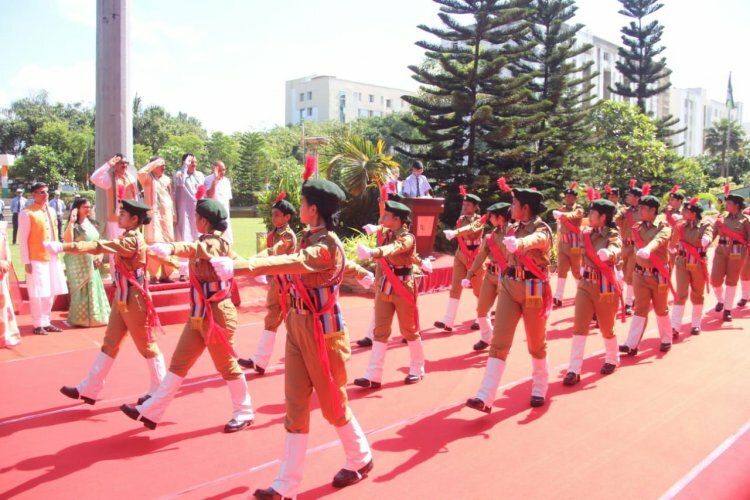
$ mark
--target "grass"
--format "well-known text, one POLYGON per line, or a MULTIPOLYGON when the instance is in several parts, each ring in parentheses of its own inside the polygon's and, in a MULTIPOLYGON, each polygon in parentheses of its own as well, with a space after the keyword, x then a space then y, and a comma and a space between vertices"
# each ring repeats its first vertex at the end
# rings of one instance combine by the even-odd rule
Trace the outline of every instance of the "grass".
MULTIPOLYGON (((267 231, 261 218, 239 218, 231 220, 234 242, 233 249, 236 253, 245 258, 257 253, 257 244, 258 238, 255 233, 262 233, 261 239, 264 239, 267 231)), ((25 268, 22 264, 20 257, 20 249, 19 245, 10 245, 12 261, 19 280, 25 280, 25 268)), ((10 227, 8 231, 12 241, 12 227, 10 227)))

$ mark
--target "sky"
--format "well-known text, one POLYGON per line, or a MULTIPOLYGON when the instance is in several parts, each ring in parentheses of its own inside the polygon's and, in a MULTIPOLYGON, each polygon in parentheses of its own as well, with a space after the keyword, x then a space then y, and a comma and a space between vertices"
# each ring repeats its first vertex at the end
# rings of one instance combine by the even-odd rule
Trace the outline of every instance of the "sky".
MULTIPOLYGON (((130 0, 131 30, 131 93, 140 95, 145 105, 159 104, 172 113, 182 111, 198 118, 209 131, 230 132, 267 129, 284 122, 284 81, 316 74, 410 90, 418 88, 407 65, 420 63, 424 53, 414 42, 428 37, 417 25, 439 26, 438 7, 432 0, 163 0, 130 0)), ((95 38, 96 0, 0 0, 0 108, 41 89, 48 91, 51 101, 94 103, 96 42, 95 38)), ((666 26, 662 40, 674 87, 706 87, 710 98, 724 102, 730 71, 736 101, 745 101, 750 95, 750 66, 742 55, 747 42, 746 27, 750 25, 750 3, 745 0, 663 0, 664 7, 651 17, 666 26)), ((617 12, 621 6, 617 0, 578 0, 576 20, 595 35, 620 45, 620 29, 628 20, 617 12)))

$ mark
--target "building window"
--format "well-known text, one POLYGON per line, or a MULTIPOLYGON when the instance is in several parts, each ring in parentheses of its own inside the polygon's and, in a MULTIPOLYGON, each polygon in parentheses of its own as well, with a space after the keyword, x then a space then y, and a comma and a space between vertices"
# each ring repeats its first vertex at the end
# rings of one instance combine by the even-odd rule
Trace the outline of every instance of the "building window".
POLYGON ((391 99, 387 99, 385 102, 386 108, 391 108, 392 106, 392 104, 391 99))
POLYGON ((299 119, 300 121, 304 121, 304 109, 300 109, 299 112, 299 119))
POLYGON ((374 114, 373 110, 368 110, 368 117, 370 117, 370 118, 374 116, 374 114))
POLYGON ((312 117, 313 113, 313 109, 312 107, 308 107, 306 110, 306 113, 308 117, 312 117))
POLYGON ((374 103, 375 101, 375 96, 371 94, 369 96, 369 101, 370 103, 374 103))
POLYGON ((304 95, 305 95, 304 93, 300 93, 299 96, 299 100, 300 102, 304 101, 304 95))
POLYGON ((609 61, 610 59, 610 54, 606 52, 604 52, 603 56, 603 60, 605 61, 609 61))
POLYGON ((611 98, 611 94, 609 88, 611 84, 611 71, 603 71, 603 99, 607 100, 611 98))
POLYGON ((346 122, 345 110, 346 106, 346 92, 344 91, 340 91, 339 94, 339 120, 342 124, 346 122))
POLYGON ((312 98, 312 93, 313 92, 309 91, 307 93, 307 100, 311 100, 312 98))

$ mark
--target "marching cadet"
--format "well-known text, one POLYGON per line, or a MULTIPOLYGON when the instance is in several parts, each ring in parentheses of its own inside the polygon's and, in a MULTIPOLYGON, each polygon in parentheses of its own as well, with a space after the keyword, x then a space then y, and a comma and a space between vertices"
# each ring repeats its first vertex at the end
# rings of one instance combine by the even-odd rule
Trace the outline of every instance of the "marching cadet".
POLYGON ((616 215, 621 208, 620 199, 620 188, 612 187, 607 184, 604 186, 605 192, 605 199, 612 202, 616 207, 616 215))
MULTIPOLYGON (((448 332, 452 331, 462 291, 461 280, 466 276, 467 270, 471 267, 476 256, 483 236, 484 224, 478 211, 481 200, 477 195, 467 193, 465 186, 460 186, 459 190, 463 200, 461 214, 457 221, 455 230, 444 230, 445 237, 449 241, 457 237, 458 247, 454 259, 452 273, 452 281, 449 296, 449 300, 443 320, 434 322, 434 326, 448 332)), ((478 299, 484 272, 480 269, 474 276, 472 284, 473 293, 478 299)), ((474 330, 481 328, 476 321, 470 326, 474 330)))
POLYGON ((625 284, 625 300, 626 314, 630 317, 633 313, 634 294, 633 283, 633 274, 635 267, 635 252, 633 247, 634 243, 632 235, 633 226, 640 220, 639 200, 643 193, 641 188, 636 187, 636 179, 630 179, 629 188, 626 195, 626 206, 623 206, 615 217, 615 221, 619 229, 623 244, 622 259, 622 266, 625 284))
POLYGON ((548 368, 546 347, 546 323, 551 307, 551 294, 548 270, 552 240, 551 229, 542 221, 540 214, 546 210, 541 193, 530 189, 513 189, 513 200, 511 206, 511 218, 517 221, 509 226, 503 243, 509 253, 508 266, 504 273, 499 289, 496 312, 496 316, 487 364, 482 382, 475 397, 467 400, 466 406, 486 413, 490 412, 499 386, 518 322, 523 318, 528 350, 532 358, 532 388, 530 406, 535 407, 544 406, 548 383, 548 368))
POLYGON ((600 370, 601 374, 607 375, 614 372, 619 363, 619 351, 614 326, 618 307, 622 300, 622 291, 616 275, 615 265, 620 257, 622 245, 620 235, 614 220, 616 205, 608 200, 593 200, 590 206, 589 219, 589 228, 582 230, 583 255, 582 278, 578 283, 575 301, 575 319, 569 367, 563 383, 569 387, 579 382, 586 341, 592 319, 595 314, 605 344, 605 362, 600 370))
MULTIPOLYGON (((354 275, 364 284, 373 285, 373 275, 356 264, 346 261, 341 242, 333 231, 334 217, 346 195, 336 184, 323 179, 307 180, 315 170, 312 163, 306 167, 299 216, 302 223, 311 226, 301 234, 295 254, 250 258, 246 264, 237 266, 240 272, 254 276, 286 274, 292 283, 290 287, 290 306, 286 318, 287 335, 285 357, 286 438, 280 470, 271 487, 254 491, 254 497, 264 499, 295 496, 301 483, 308 440, 312 389, 316 392, 323 415, 335 428, 343 445, 346 457, 345 466, 334 476, 333 487, 344 487, 360 482, 373 467, 372 454, 366 438, 347 402, 347 376, 345 364, 351 354, 350 342, 338 300, 338 291, 344 273, 354 275)), ((234 264, 231 258, 214 259, 214 266, 221 277, 232 277, 234 264)))
POLYGON ((105 253, 114 255, 115 296, 101 350, 85 379, 76 386, 63 386, 59 391, 66 396, 93 405, 102 389, 125 336, 129 331, 140 354, 146 359, 150 377, 150 384, 147 394, 137 401, 142 402, 158 389, 166 371, 164 358, 158 347, 152 327, 160 327, 148 289, 145 274, 147 262, 147 246, 140 230, 141 226, 150 223, 149 207, 140 202, 123 198, 118 220, 119 230, 125 231, 114 240, 82 241, 61 244, 53 241, 44 243, 49 252, 87 253, 96 255, 105 253))
POLYGON ((672 245, 677 251, 675 263, 676 294, 672 309, 672 331, 674 339, 678 338, 686 303, 689 294, 692 305, 692 322, 691 335, 700 335, 704 300, 704 290, 708 281, 706 249, 713 239, 713 229, 710 222, 702 220, 703 208, 695 197, 683 205, 682 220, 678 221, 672 231, 671 239, 672 245))
POLYGON ((230 295, 231 281, 219 279, 213 269, 210 259, 231 254, 231 245, 222 236, 227 227, 228 213, 221 203, 212 199, 200 199, 196 205, 196 229, 201 235, 196 242, 156 243, 149 246, 149 251, 163 259, 172 255, 189 260, 191 289, 191 315, 184 327, 171 361, 169 369, 157 391, 136 406, 124 404, 120 407, 121 411, 134 420, 139 420, 149 429, 155 429, 191 368, 206 348, 217 370, 225 380, 230 393, 232 405, 232 418, 224 427, 224 433, 238 432, 252 424, 254 417, 251 399, 242 369, 238 366, 233 348, 234 334, 237 324, 237 314, 230 295))
POLYGON ((723 320, 728 322, 732 320, 731 310, 736 292, 736 288, 747 253, 747 246, 750 239, 750 220, 742 213, 744 206, 744 197, 729 193, 729 185, 725 185, 725 202, 726 212, 717 219, 714 226, 714 237, 719 236, 718 245, 714 254, 710 279, 717 301, 715 308, 716 313, 723 311, 723 320), (722 289, 722 284, 726 284, 726 290, 722 289))
MULTIPOLYGON (((679 185, 674 185, 669 193, 667 203, 664 210, 665 219, 674 233, 677 224, 682 218, 682 208, 685 196, 683 192, 679 191, 679 185)), ((669 251, 669 269, 671 274, 674 267, 677 254, 676 241, 672 238, 670 238, 669 251)))
MULTIPOLYGON (((272 278, 267 292, 266 301, 267 312, 264 319, 264 329, 261 333, 261 339, 252 358, 238 359, 239 365, 245 368, 253 369, 260 375, 264 374, 270 360, 274 347, 277 330, 286 315, 288 307, 288 288, 290 284, 283 276, 277 275, 272 278)), ((293 253, 296 247, 296 235, 289 226, 290 219, 296 214, 296 208, 286 199, 286 193, 282 192, 278 195, 271 209, 271 222, 274 227, 267 235, 266 248, 263 252, 259 253, 260 256, 283 255, 293 253)), ((266 277, 259 277, 258 281, 262 282, 267 281, 266 277)))
POLYGON ((480 340, 473 345, 473 349, 479 351, 488 348, 492 337, 492 323, 489 316, 489 312, 494 305, 498 294, 499 280, 507 266, 507 251, 502 243, 510 218, 510 204, 501 202, 491 205, 487 210, 490 222, 495 229, 484 237, 479 252, 466 276, 462 281, 462 286, 470 287, 475 273, 480 270, 489 256, 477 304, 477 320, 480 325, 480 340))
POLYGON ((397 316, 402 337, 407 340, 411 358, 409 372, 404 380, 405 384, 414 384, 423 379, 425 363, 422 341, 419 332, 416 285, 413 277, 414 257, 416 250, 416 241, 414 235, 409 232, 411 210, 404 204, 393 200, 387 201, 379 223, 387 230, 378 248, 373 249, 361 244, 357 247, 358 257, 362 260, 375 259, 378 264, 375 277, 376 283, 374 341, 368 366, 364 377, 355 379, 353 384, 365 388, 381 388, 383 369, 388 340, 391 333, 394 313, 397 316))
POLYGON ((577 282, 580 278, 581 254, 580 234, 584 211, 582 206, 577 203, 577 182, 573 182, 564 192, 564 203, 559 209, 553 211, 553 217, 558 221, 558 233, 557 252, 558 260, 556 289, 553 298, 553 307, 561 307, 567 277, 569 270, 577 282))
POLYGON ((643 188, 643 195, 639 201, 640 221, 633 226, 631 234, 636 249, 633 279, 633 286, 635 299, 634 312, 626 342, 619 348, 621 352, 631 356, 637 355, 639 345, 646 327, 648 314, 652 304, 656 316, 658 332, 661 340, 660 352, 668 352, 672 345, 672 333, 667 303, 669 290, 672 286, 667 265, 668 247, 671 231, 667 222, 656 220, 660 204, 658 199, 650 194, 650 187, 647 183, 643 188))

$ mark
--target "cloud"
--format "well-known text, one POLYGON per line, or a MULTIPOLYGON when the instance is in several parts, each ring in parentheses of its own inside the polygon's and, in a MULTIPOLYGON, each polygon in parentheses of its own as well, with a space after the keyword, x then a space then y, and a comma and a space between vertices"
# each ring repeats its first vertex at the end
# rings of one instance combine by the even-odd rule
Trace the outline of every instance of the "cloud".
POLYGON ((77 24, 79 24, 90 27, 95 27, 96 11, 96 0, 58 0, 58 9, 62 17, 77 24))
POLYGON ((47 90, 51 101, 93 103, 95 96, 95 67, 93 63, 84 62, 66 66, 41 67, 33 64, 22 67, 16 75, 10 79, 11 95, 28 95, 38 90, 47 90))

